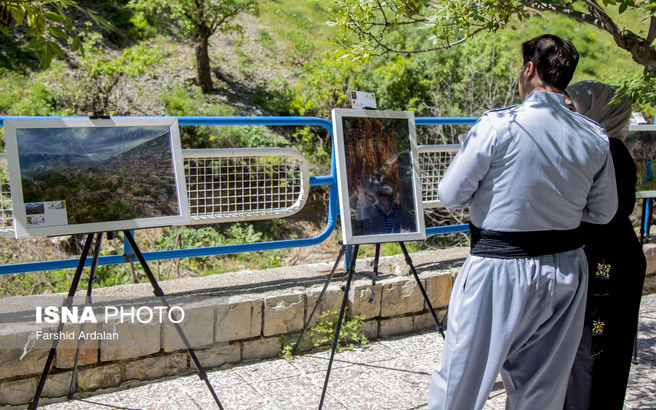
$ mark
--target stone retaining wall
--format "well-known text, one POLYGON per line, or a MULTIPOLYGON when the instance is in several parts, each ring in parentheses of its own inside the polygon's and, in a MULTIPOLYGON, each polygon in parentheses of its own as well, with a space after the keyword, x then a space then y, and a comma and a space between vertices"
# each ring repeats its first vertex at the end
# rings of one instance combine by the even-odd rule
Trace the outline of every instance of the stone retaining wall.
MULTIPOLYGON (((295 340, 314 307, 323 288, 322 284, 287 288, 283 285, 268 291, 253 293, 247 289, 229 297, 230 287, 198 296, 192 301, 177 303, 192 320, 183 322, 183 328, 203 366, 207 369, 231 363, 276 357, 281 352, 282 340, 295 340)), ((111 329, 119 334, 119 341, 85 341, 81 349, 77 377, 77 392, 88 392, 100 389, 125 388, 143 381, 167 376, 188 374, 196 371, 174 327, 169 324, 102 324, 86 326, 85 331, 111 329), (147 348, 135 347, 137 343, 146 339, 158 341, 147 348)), ((436 326, 413 276, 407 276, 408 270, 400 257, 381 258, 380 279, 376 282, 373 302, 369 304, 372 282, 368 277, 372 263, 371 259, 359 260, 356 267, 358 272, 348 295, 348 307, 352 313, 364 317, 363 332, 370 339, 418 331, 436 326)), ((0 334, 0 346, 27 346, 22 349, 0 349, 0 405, 22 406, 31 401, 48 354, 50 341, 37 348, 31 347, 35 326, 11 330, 5 328, 0 334)), ((458 255, 456 263, 450 261, 429 266, 432 252, 415 254, 421 281, 440 319, 445 315, 454 275, 464 255, 458 255)), ((67 395, 71 378, 76 341, 61 341, 42 395, 44 404, 49 399, 67 395)), ((315 324, 320 312, 340 309, 344 288, 344 271, 339 271, 328 288, 311 324, 315 324)), ((286 268, 303 272, 316 283, 325 282, 330 264, 316 264, 311 266, 286 268)), ((123 288, 122 295, 143 296, 145 290, 134 284, 123 288)), ((37 297, 5 298, 4 305, 11 305, 13 300, 32 306, 37 297)), ((162 286, 167 294, 177 285, 163 282, 162 286)), ((270 270, 270 283, 281 269, 270 270)), ((93 295, 112 294, 109 290, 100 289, 93 295)), ((74 330, 79 333, 79 325, 65 327, 65 331, 74 330)))

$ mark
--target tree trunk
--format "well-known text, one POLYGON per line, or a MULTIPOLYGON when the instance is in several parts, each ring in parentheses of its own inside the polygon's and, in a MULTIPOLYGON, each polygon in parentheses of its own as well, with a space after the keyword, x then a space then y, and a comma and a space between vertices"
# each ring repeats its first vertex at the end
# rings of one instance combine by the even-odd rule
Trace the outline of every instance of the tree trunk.
POLYGON ((200 34, 196 37, 195 52, 196 59, 197 81, 204 94, 210 93, 213 89, 211 74, 210 62, 208 50, 209 36, 200 34))

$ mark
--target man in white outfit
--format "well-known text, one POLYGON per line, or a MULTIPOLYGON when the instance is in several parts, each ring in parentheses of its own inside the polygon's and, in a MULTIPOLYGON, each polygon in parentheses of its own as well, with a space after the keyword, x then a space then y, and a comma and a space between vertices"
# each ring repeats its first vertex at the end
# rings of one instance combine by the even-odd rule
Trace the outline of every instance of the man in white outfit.
POLYGON ((471 129, 461 149, 439 184, 439 198, 447 208, 471 207, 471 255, 464 264, 455 282, 449 306, 447 335, 439 367, 432 375, 429 393, 429 409, 481 409, 500 371, 507 394, 506 409, 562 410, 569 374, 582 333, 587 287, 587 264, 577 229, 582 221, 601 224, 609 222, 617 208, 616 186, 608 139, 602 127, 583 116, 568 110, 563 103, 563 92, 573 75, 579 55, 571 42, 552 35, 543 35, 522 44, 523 61, 518 86, 522 104, 485 113, 471 129))

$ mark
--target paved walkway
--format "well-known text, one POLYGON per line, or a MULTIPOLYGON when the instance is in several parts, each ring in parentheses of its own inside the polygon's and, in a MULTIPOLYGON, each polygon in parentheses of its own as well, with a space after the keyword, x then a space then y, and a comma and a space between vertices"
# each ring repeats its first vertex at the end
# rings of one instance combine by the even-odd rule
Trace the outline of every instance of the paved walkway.
MULTIPOLYGON (((443 343, 438 333, 432 332, 376 341, 362 348, 338 353, 332 371, 324 407, 328 409, 411 409, 426 407, 426 397, 431 372, 438 362, 443 343)), ((289 361, 279 359, 234 366, 209 372, 209 378, 225 409, 309 409, 318 407, 330 351, 300 356, 289 361)), ((78 400, 46 406, 47 409, 103 409, 113 408, 136 409, 207 409, 216 407, 206 386, 196 375, 177 378, 120 391, 93 396, 83 400, 78 400)), ((632 367, 625 409, 656 409, 656 294, 644 296, 641 310, 638 358, 640 362, 632 367)), ((503 409, 505 400, 504 388, 499 380, 496 384, 484 409, 503 409)))

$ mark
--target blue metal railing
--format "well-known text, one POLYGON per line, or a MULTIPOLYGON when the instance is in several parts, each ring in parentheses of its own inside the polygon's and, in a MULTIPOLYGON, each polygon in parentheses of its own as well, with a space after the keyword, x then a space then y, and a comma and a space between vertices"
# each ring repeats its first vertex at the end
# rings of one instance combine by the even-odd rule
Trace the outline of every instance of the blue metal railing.
MULTIPOLYGON (((330 189, 328 209, 328 216, 325 227, 319 235, 309 238, 209 247, 145 252, 144 256, 147 261, 157 260, 208 256, 310 246, 318 244, 328 239, 335 227, 338 213, 338 202, 336 168, 333 148, 331 156, 331 164, 330 175, 314 176, 310 177, 310 186, 329 185, 330 189)), ((332 123, 327 120, 315 117, 293 117, 178 117, 179 126, 236 125, 285 126, 319 126, 325 128, 333 140, 332 123)), ((62 259, 64 260, 45 261, 0 265, 0 275, 29 272, 73 268, 77 267, 78 259, 62 259)), ((414 122, 418 125, 473 125, 478 118, 473 117, 417 117, 414 122)), ((426 228, 427 235, 433 235, 467 231, 468 224, 438 226, 426 228)), ((126 263, 132 260, 132 255, 114 255, 100 257, 97 265, 106 265, 126 263)), ((0 126, 4 126, 4 120, 12 118, 54 118, 52 117, 14 117, 6 116, 0 118, 0 126)), ((92 263, 88 259, 86 267, 92 263)), ((85 117, 66 117, 70 118, 87 118, 85 117)))

